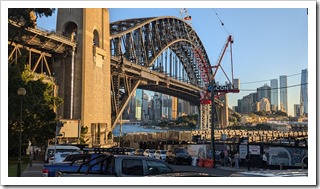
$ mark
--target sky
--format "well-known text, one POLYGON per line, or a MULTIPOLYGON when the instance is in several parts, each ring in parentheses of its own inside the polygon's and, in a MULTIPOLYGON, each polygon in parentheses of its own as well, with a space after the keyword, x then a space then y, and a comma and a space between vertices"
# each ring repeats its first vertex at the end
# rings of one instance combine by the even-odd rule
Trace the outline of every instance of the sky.
MULTIPOLYGON (((288 75, 288 86, 297 85, 301 84, 301 69, 308 69, 308 17, 306 8, 187 8, 188 14, 192 19, 190 23, 200 38, 210 59, 211 65, 215 65, 222 49, 229 35, 233 35, 234 41, 232 47, 233 69, 234 78, 240 79, 240 93, 232 93, 228 94, 229 100, 229 107, 237 106, 237 100, 249 94, 255 92, 257 88, 266 84, 270 86, 270 79, 279 79, 280 75, 288 75)), ((135 18, 165 16, 173 16, 181 18, 180 8, 110 8, 110 22, 126 19, 135 18)), ((293 115, 293 106, 300 103, 300 86, 288 88, 288 103, 289 115, 293 115)), ((52 17, 38 19, 37 23, 39 27, 49 30, 55 30, 56 18, 57 10, 52 17)), ((231 78, 231 55, 229 47, 221 62, 223 68, 227 73, 228 77, 231 78)), ((227 80, 222 71, 220 69, 216 76, 216 81, 222 84, 227 80)))

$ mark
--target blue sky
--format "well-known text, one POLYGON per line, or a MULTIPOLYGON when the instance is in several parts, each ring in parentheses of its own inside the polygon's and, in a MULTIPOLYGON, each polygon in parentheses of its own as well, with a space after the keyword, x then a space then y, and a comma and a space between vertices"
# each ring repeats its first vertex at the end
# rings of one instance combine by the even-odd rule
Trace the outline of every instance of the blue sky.
MULTIPOLYGON (((308 17, 306 8, 204 8, 187 8, 188 13, 192 18, 192 25, 202 41, 206 50, 212 65, 216 64, 220 52, 228 36, 227 30, 234 38, 234 42, 232 47, 234 71, 234 78, 240 78, 241 93, 235 94, 229 93, 229 107, 237 106, 237 100, 248 94, 255 92, 256 88, 260 87, 266 84, 270 85, 270 79, 279 79, 279 75, 288 75, 288 86, 300 84, 301 76, 301 70, 308 68, 308 17), (224 28, 221 24, 220 20, 224 23, 224 28)), ((110 22, 130 18, 150 17, 159 16, 174 16, 181 18, 180 12, 181 8, 161 8, 157 9, 151 8, 110 8, 110 22)), ((293 104, 299 104, 300 96, 300 87, 288 88, 289 115, 293 115, 293 104)), ((54 15, 50 18, 43 18, 38 20, 38 26, 49 30, 55 29, 56 15, 54 15)), ((222 66, 231 78, 230 63, 230 51, 228 51, 222 60, 222 66)), ((215 80, 223 83, 227 80, 219 70, 215 80)))

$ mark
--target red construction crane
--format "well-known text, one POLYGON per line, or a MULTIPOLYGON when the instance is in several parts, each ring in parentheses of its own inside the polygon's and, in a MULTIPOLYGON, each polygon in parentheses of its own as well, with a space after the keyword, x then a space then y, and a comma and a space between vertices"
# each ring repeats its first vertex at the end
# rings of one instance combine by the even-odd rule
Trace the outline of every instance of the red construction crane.
MULTIPOLYGON (((233 70, 232 50, 233 36, 229 35, 225 44, 223 47, 219 56, 217 64, 213 66, 208 66, 204 60, 203 55, 202 57, 203 54, 200 49, 196 48, 193 50, 194 52, 195 59, 198 65, 202 79, 205 84, 204 90, 200 94, 200 103, 203 104, 211 104, 211 93, 212 87, 211 82, 213 82, 219 68, 221 69, 228 80, 228 82, 229 82, 227 86, 216 86, 215 90, 217 95, 213 98, 217 98, 227 93, 239 93, 239 89, 238 88, 239 84, 234 85, 233 70), (221 64, 223 58, 226 51, 230 45, 231 65, 232 80, 230 80, 223 68, 221 64), (214 69, 213 72, 210 70, 214 69)), ((181 17, 186 21, 187 21, 190 26, 191 24, 191 17, 188 13, 187 8, 186 10, 185 8, 180 10, 181 17)), ((220 19, 222 26, 224 25, 220 19)))
MULTIPOLYGON (((212 85, 208 84, 207 85, 205 90, 201 93, 201 97, 200 102, 202 104, 211 104, 211 90, 216 90, 217 94, 214 98, 217 98, 227 93, 237 93, 239 92, 238 85, 234 85, 233 70, 232 50, 233 36, 229 35, 225 44, 222 49, 216 65, 212 66, 205 71, 205 73, 209 73, 209 77, 210 83, 213 82, 217 73, 218 69, 221 69, 224 74, 229 82, 228 85, 222 86, 217 86, 213 89, 212 89, 212 85), (232 76, 231 81, 222 66, 221 63, 226 51, 229 46, 230 46, 231 64, 231 70, 232 76), (214 69, 212 73, 210 69, 214 69)), ((199 65, 201 64, 200 62, 199 65)))

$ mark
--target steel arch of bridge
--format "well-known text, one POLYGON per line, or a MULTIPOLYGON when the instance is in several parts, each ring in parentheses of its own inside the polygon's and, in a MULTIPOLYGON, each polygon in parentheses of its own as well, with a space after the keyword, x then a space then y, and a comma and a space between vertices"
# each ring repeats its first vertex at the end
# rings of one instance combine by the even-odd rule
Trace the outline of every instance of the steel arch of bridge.
POLYGON ((112 128, 115 127, 124 109, 128 103, 134 91, 138 88, 157 91, 184 99, 195 104, 200 105, 200 97, 199 93, 209 84, 209 75, 213 75, 211 68, 209 73, 205 72, 203 67, 211 67, 206 51, 200 39, 192 27, 182 20, 175 17, 152 17, 150 18, 143 18, 123 20, 110 23, 110 37, 111 59, 112 81, 111 85, 112 89, 112 128), (151 68, 159 57, 166 49, 170 49, 180 61, 188 77, 187 83, 182 83, 165 74, 154 71, 151 68), (159 80, 155 83, 153 82, 154 78, 159 80), (200 66, 199 59, 202 61, 200 66))

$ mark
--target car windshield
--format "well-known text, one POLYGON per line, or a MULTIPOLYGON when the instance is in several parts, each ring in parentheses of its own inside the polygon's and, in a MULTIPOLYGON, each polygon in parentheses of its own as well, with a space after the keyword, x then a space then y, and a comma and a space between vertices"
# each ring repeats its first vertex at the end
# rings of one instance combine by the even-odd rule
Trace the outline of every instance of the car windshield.
POLYGON ((156 151, 154 149, 150 149, 149 152, 150 153, 154 153, 156 151))
POLYGON ((188 152, 183 149, 176 149, 175 152, 178 153, 186 153, 188 152))
POLYGON ((163 150, 164 151, 160 151, 161 154, 166 154, 167 151, 163 150))
POLYGON ((62 153, 59 155, 63 158, 67 157, 67 156, 71 154, 68 153, 62 153))

